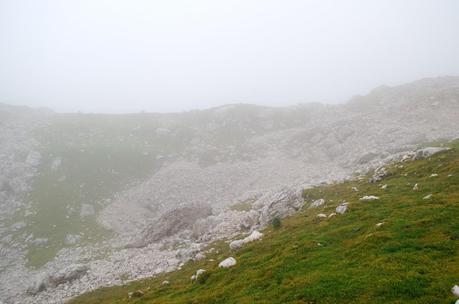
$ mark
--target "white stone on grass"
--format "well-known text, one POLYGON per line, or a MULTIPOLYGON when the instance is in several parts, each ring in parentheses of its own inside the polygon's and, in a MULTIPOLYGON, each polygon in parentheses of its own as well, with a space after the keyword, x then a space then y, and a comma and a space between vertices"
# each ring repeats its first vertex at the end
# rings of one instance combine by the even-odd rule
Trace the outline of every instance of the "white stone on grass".
POLYGON ((363 196, 363 197, 359 199, 362 201, 368 201, 379 200, 379 197, 372 195, 367 196, 369 195, 365 196, 363 196))
POLYGON ((316 201, 312 202, 309 208, 316 208, 321 206, 325 204, 325 200, 323 199, 317 199, 319 200, 314 200, 316 201))
POLYGON ((425 196, 422 198, 425 200, 431 199, 432 198, 432 194, 429 194, 425 196))
POLYGON ((232 241, 229 246, 230 246, 230 249, 235 250, 240 249, 243 245, 260 239, 263 237, 263 233, 261 233, 256 230, 254 230, 250 235, 243 239, 232 241))
POLYGON ((458 285, 454 285, 451 290, 454 295, 458 297, 459 297, 459 287, 458 285))
POLYGON ((223 268, 229 268, 235 266, 237 263, 235 258, 231 257, 228 258, 219 263, 218 267, 223 268))
POLYGON ((344 214, 347 210, 348 206, 347 208, 347 204, 342 204, 338 206, 337 206, 335 211, 336 211, 337 214, 344 214))

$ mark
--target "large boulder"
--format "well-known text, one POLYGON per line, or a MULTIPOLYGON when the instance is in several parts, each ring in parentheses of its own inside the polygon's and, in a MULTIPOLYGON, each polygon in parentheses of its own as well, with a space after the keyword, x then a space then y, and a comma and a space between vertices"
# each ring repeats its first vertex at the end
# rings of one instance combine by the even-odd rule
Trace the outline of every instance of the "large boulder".
POLYGON ((208 217, 212 214, 212 209, 210 205, 202 203, 200 204, 191 204, 171 209, 162 214, 155 222, 146 227, 142 234, 143 238, 141 242, 143 246, 160 240, 173 235, 184 230, 193 228, 193 224, 200 219, 208 217))
POLYGON ((256 206, 261 206, 260 210, 261 212, 260 218, 260 222, 261 226, 266 226, 274 217, 283 218, 293 214, 300 210, 304 205, 304 200, 301 194, 301 191, 297 191, 293 189, 285 188, 279 191, 275 191, 267 194, 263 196, 253 204, 256 206))
POLYGON ((72 281, 81 277, 85 274, 86 274, 89 269, 89 267, 85 265, 79 264, 73 264, 49 276, 48 281, 49 279, 49 286, 54 287, 64 283, 72 281))

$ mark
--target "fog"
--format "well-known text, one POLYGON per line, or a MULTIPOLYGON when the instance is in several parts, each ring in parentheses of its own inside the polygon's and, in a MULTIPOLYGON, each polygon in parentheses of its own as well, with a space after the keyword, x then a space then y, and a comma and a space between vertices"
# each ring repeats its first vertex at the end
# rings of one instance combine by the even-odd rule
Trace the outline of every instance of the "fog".
POLYGON ((44 1, 24 1, 2 0, 0 6, 0 102, 52 108, 57 111, 109 112, 116 113, 146 111, 165 112, 204 108, 231 103, 249 103, 278 106, 314 101, 333 103, 342 102, 356 94, 364 94, 378 85, 394 85, 425 77, 459 74, 459 2, 455 1, 239 1, 44 1))

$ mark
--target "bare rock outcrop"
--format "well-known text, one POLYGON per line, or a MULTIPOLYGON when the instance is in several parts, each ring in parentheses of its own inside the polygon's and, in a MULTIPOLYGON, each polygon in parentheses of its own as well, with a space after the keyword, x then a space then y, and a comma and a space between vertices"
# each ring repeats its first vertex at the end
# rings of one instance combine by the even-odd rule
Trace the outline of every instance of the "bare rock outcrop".
POLYGON ((194 223, 198 220, 210 216, 212 213, 212 207, 208 204, 191 204, 182 206, 168 210, 162 214, 142 232, 142 239, 131 245, 134 247, 140 247, 145 246, 150 243, 156 242, 167 237, 169 237, 181 231, 192 228, 194 223))

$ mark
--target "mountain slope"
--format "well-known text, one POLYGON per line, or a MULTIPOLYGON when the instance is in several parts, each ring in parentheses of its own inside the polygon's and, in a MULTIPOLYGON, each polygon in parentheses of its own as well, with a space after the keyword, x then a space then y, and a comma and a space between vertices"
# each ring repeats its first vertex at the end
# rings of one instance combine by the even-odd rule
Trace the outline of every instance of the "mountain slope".
POLYGON ((231 252, 224 242, 213 244, 219 253, 208 253, 205 260, 186 264, 181 270, 118 287, 103 288, 76 298, 69 303, 73 303, 293 303, 454 303, 450 288, 459 282, 459 154, 459 142, 455 141, 450 150, 436 154, 426 159, 394 163, 388 167, 389 174, 377 183, 369 183, 367 177, 305 190, 304 194, 306 207, 316 199, 325 198, 326 204, 317 208, 306 208, 301 212, 282 221, 281 228, 265 228, 263 240, 249 244, 237 252, 231 252), (349 203, 347 212, 325 219, 317 218, 318 213, 331 214, 343 200, 349 203), (233 255, 239 263, 230 269, 218 269, 218 261, 233 255), (197 282, 191 282, 189 277, 201 268, 206 270, 205 278, 197 282), (128 292, 142 290, 143 297, 128 299, 128 292), (377 195, 380 200, 368 201, 359 200, 366 195, 377 195), (168 280, 170 285, 161 285, 162 280, 168 280))
POLYGON ((459 77, 440 77, 426 79, 400 86, 378 88, 369 94, 338 105, 309 104, 280 108, 274 108, 240 104, 183 113, 142 113, 125 115, 61 114, 43 110, 0 105, 0 287, 0 298, 7 303, 62 303, 67 299, 101 286, 119 285, 128 280, 143 278, 177 269, 182 263, 192 259, 211 242, 263 227, 275 216, 281 217, 295 213, 302 204, 301 190, 312 185, 339 180, 381 165, 395 156, 415 150, 426 142, 459 137, 459 77), (76 264, 89 271, 57 285, 45 284, 47 279, 67 269, 71 274, 76 264), (188 212, 197 206, 212 212, 198 213, 188 212))

